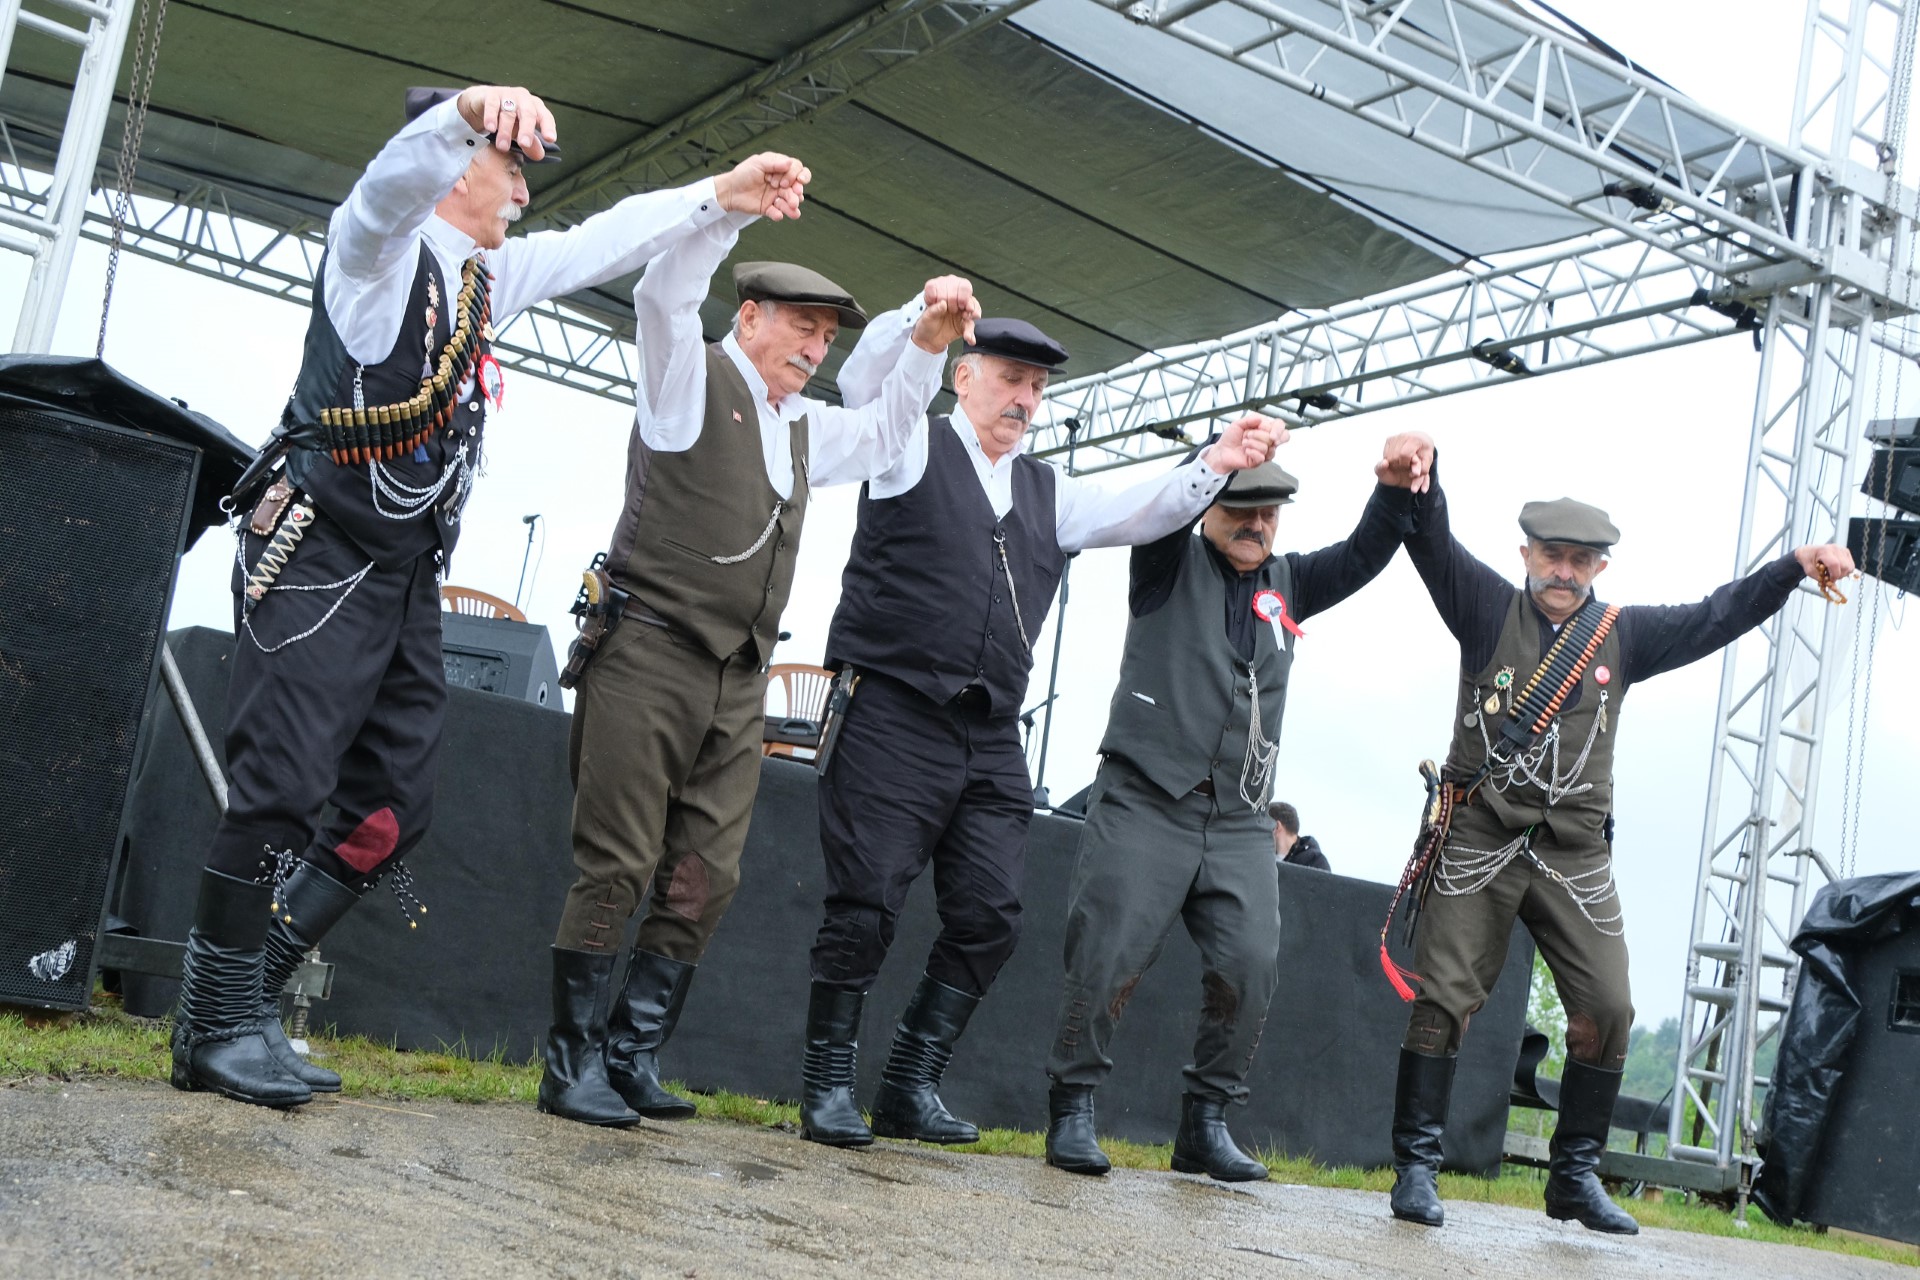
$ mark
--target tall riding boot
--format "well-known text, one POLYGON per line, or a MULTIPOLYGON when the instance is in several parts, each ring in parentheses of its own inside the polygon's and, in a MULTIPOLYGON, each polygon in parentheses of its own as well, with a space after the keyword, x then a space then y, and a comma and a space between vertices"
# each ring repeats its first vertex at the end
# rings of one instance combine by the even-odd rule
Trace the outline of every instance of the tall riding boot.
POLYGON ((579 951, 555 946, 551 948, 553 1021, 544 1046, 545 1067, 538 1094, 538 1110, 583 1123, 612 1127, 629 1127, 640 1119, 610 1086, 604 1057, 608 1028, 604 1007, 614 959, 612 954, 579 951))
POLYGON ((978 1141, 978 1128, 949 1114, 936 1093, 957 1041, 981 999, 924 975, 899 1023, 872 1114, 872 1131, 878 1136, 946 1144, 966 1144, 978 1141))
POLYGON ((1429 1055, 1401 1048, 1392 1126, 1392 1143, 1396 1178, 1390 1199, 1393 1217, 1437 1228, 1444 1224, 1444 1210, 1436 1184, 1442 1161, 1442 1140, 1457 1060, 1456 1055, 1429 1055))
POLYGON ((311 1101, 311 1089, 282 1070, 261 1033, 258 1012, 264 962, 263 946, 273 894, 271 886, 240 880, 210 869, 203 872, 194 925, 188 936, 177 1025, 185 1030, 174 1038, 171 1084, 180 1090, 212 1090, 238 1101, 283 1108, 311 1101))
POLYGON ((1205 1173, 1217 1180, 1229 1182, 1266 1180, 1271 1174, 1266 1164, 1245 1154, 1234 1141, 1225 1122, 1225 1102, 1183 1094, 1181 1122, 1176 1135, 1171 1162, 1173 1171, 1185 1173, 1205 1173))
POLYGON ((1621 1085, 1622 1072, 1606 1070, 1569 1058, 1562 1077, 1558 1122, 1550 1146, 1549 1176, 1545 1190, 1546 1215, 1555 1220, 1577 1220, 1588 1229, 1611 1234, 1633 1235, 1639 1232, 1637 1221, 1609 1198, 1595 1173, 1607 1141, 1613 1107, 1621 1085))
POLYGON ((841 991, 816 981, 811 986, 803 1061, 802 1136, 808 1140, 836 1147, 863 1147, 871 1144, 874 1137, 853 1099, 857 1056, 857 1040, 866 993, 841 991))
POLYGON ((633 1110, 643 1117, 658 1120, 678 1120, 692 1117, 696 1110, 694 1103, 664 1089, 659 1082, 657 1053, 675 1030, 695 967, 634 947, 621 993, 615 999, 610 1017, 606 1057, 609 1082, 633 1110))
POLYGON ((357 902, 360 894, 303 860, 281 886, 265 938, 265 963, 259 1011, 261 1031, 279 1066, 317 1093, 339 1092, 341 1083, 339 1075, 314 1065, 295 1051, 281 1027, 281 996, 286 983, 305 957, 357 902))
POLYGON ((1107 1174, 1111 1164, 1096 1141, 1093 1100, 1094 1086, 1065 1084, 1055 1081, 1050 1087, 1048 1100, 1049 1124, 1045 1140, 1045 1163, 1072 1173, 1096 1176, 1107 1174))

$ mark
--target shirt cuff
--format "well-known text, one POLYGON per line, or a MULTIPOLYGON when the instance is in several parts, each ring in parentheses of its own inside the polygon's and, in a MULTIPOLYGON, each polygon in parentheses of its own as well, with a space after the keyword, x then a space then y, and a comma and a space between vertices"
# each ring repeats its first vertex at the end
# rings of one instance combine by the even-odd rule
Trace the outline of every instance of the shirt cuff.
MULTIPOLYGON (((911 377, 919 381, 932 381, 936 384, 945 365, 946 351, 927 352, 909 338, 904 344, 905 349, 901 358, 901 365, 911 377)), ((909 321, 909 333, 912 326, 909 321)))
POLYGON ((1229 483, 1234 473, 1219 474, 1206 461, 1204 448, 1186 467, 1187 474, 1183 481, 1186 494, 1195 501, 1210 500, 1229 483))
POLYGON ((489 144, 487 133, 473 129, 458 110, 457 98, 450 98, 438 104, 419 119, 422 128, 444 143, 448 150, 477 151, 489 144))
POLYGON ((696 227, 704 227, 728 217, 746 219, 736 225, 743 226, 753 220, 752 216, 731 214, 723 208, 718 198, 715 180, 710 177, 684 188, 695 208, 690 219, 696 227))

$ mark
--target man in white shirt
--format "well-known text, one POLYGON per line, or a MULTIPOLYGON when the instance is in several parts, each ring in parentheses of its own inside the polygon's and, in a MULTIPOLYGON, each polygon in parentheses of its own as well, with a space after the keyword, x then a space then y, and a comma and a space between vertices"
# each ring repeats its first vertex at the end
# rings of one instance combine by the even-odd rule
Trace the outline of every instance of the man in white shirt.
POLYGON ((738 886, 740 860, 759 780, 766 671, 789 590, 810 491, 816 486, 863 481, 894 468, 923 428, 948 343, 967 332, 977 311, 968 282, 952 276, 930 280, 912 306, 880 319, 893 344, 868 403, 848 409, 803 394, 840 329, 866 325, 854 298, 818 273, 789 263, 743 262, 733 272, 740 303, 733 328, 718 344, 705 342, 697 312, 711 278, 752 216, 739 214, 710 223, 651 262, 635 293, 640 372, 625 500, 604 565, 613 622, 580 675, 573 722, 574 858, 580 874, 565 903, 553 948, 554 1012, 538 1106, 566 1118, 608 1126, 691 1116, 693 1104, 661 1088, 657 1055, 676 1027, 695 968, 738 886), (626 925, 653 885, 625 975, 608 1016, 599 1012, 626 925))
MULTIPOLYGON (((308 1064, 290 1048, 278 1024, 280 990, 301 957, 418 842, 428 827, 445 699, 438 578, 458 536, 460 512, 479 461, 487 405, 500 399, 501 372, 490 351, 494 323, 531 304, 629 273, 670 244, 734 211, 797 216, 807 171, 790 157, 760 154, 713 180, 632 197, 570 231, 505 238, 529 197, 520 166, 555 156, 556 122, 541 100, 522 87, 476 86, 463 90, 409 90, 406 125, 381 151, 332 217, 299 377, 280 426, 236 494, 243 528, 234 577, 237 637, 228 705, 229 806, 213 839, 188 950, 173 1052, 173 1084, 282 1108, 339 1088, 338 1076, 308 1064)), ((391 881, 410 915, 417 914, 404 868, 391 881)))
MULTIPOLYGON (((893 464, 868 483, 828 645, 828 660, 851 690, 821 782, 820 828, 828 885, 824 919, 810 959, 812 985, 803 1066, 802 1136, 833 1146, 863 1146, 877 1135, 945 1143, 975 1142, 977 1129, 947 1113, 935 1092, 959 1035, 1017 941, 1025 841, 1033 796, 1016 726, 1037 640, 1068 555, 1086 548, 1152 541, 1193 522, 1235 470, 1265 462, 1274 452, 1277 422, 1248 414, 1190 463, 1123 489, 1109 489, 1071 476, 1024 453, 1024 436, 1052 372, 1067 359, 1066 349, 1024 320, 980 321, 953 377, 959 412, 933 420, 893 464), (911 883, 932 862, 943 929, 897 1031, 869 1129, 852 1097, 860 1016, 911 883)), ((850 359, 839 380, 851 404, 865 400, 895 338, 876 333, 850 359)))

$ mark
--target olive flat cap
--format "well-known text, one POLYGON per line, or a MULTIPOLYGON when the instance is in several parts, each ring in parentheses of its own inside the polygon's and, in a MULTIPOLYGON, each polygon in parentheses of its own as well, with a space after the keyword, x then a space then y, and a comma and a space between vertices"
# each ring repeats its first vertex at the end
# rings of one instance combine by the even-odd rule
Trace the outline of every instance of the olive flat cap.
MULTIPOLYGON (((404 108, 406 121, 411 122, 426 111, 448 100, 458 97, 463 90, 452 88, 414 87, 405 91, 404 108)), ((546 143, 543 138, 544 150, 541 160, 534 160, 521 151, 517 144, 511 148, 512 152, 524 164, 536 164, 558 162, 562 157, 558 142, 546 143)), ((489 133, 488 138, 491 142, 495 135, 489 133)))
POLYGON ((1290 503, 1298 488, 1297 479, 1273 462, 1268 462, 1236 472, 1214 501, 1217 505, 1230 508, 1253 508, 1290 503))
POLYGON ((1529 537, 1537 541, 1567 543, 1588 547, 1601 552, 1608 551, 1620 538, 1619 532, 1606 513, 1599 508, 1568 498, 1558 500, 1528 502, 1519 515, 1519 525, 1529 537))
POLYGON ((987 354, 1052 370, 1065 363, 1069 357, 1068 350, 1030 323, 1015 318, 983 318, 974 323, 975 338, 965 349, 968 354, 987 354))
POLYGON ((834 308, 843 328, 858 329, 867 325, 868 317, 849 293, 819 273, 796 264, 760 261, 738 263, 732 272, 738 301, 770 302, 834 308))

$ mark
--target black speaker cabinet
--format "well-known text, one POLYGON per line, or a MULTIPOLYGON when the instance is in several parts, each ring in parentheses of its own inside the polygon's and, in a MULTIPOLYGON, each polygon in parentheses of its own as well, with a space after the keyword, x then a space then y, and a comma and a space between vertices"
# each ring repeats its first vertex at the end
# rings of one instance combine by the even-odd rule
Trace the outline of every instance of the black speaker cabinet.
POLYGON ((145 705, 155 682, 159 649, 179 555, 185 544, 201 450, 162 435, 9 405, 0 408, 0 1002, 72 1010, 85 1008, 145 705))
POLYGON ((1858 990, 1863 1006, 1860 1025, 1835 1094, 1800 1215, 1813 1223, 1920 1244, 1920 928, 1910 928, 1858 955, 1858 990))
POLYGON ((562 706, 554 648, 545 627, 501 618, 487 618, 448 612, 443 615, 442 649, 447 685, 495 693, 559 710, 562 706))

